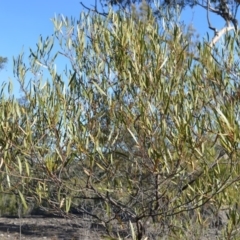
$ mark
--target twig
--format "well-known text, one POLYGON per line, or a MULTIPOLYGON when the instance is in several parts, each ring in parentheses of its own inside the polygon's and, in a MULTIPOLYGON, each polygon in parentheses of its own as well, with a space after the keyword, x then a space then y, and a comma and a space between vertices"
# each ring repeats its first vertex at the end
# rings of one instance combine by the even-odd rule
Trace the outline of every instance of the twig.
POLYGON ((96 12, 96 13, 105 17, 109 14, 107 13, 102 13, 97 10, 96 5, 94 10, 86 6, 81 2, 80 3, 83 7, 89 11, 96 12))
POLYGON ((207 13, 207 19, 209 28, 214 31, 215 35, 215 37, 218 33, 216 28, 212 27, 209 17, 210 4, 210 0, 208 0, 207 13))

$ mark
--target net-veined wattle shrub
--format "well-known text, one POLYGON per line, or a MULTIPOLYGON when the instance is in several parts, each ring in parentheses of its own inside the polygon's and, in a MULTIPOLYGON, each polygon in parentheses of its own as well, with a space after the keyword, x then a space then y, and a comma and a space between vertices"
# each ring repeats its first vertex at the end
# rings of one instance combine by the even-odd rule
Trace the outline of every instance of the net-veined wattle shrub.
POLYGON ((17 194, 26 209, 30 200, 48 212, 69 216, 76 214, 85 214, 104 226, 110 236, 117 237, 116 231, 122 236, 132 233, 136 239, 154 236, 181 236, 185 237, 191 220, 202 226, 213 224, 206 212, 210 210, 217 214, 223 206, 229 208, 229 223, 226 227, 225 234, 233 232, 239 220, 236 210, 239 197, 235 195, 239 190, 239 94, 239 66, 237 62, 238 50, 235 37, 225 37, 223 52, 220 47, 211 48, 207 42, 193 42, 186 31, 177 23, 167 24, 155 19, 150 12, 144 21, 126 13, 116 13, 111 11, 105 16, 93 13, 81 13, 78 21, 62 16, 53 18, 54 35, 44 40, 40 38, 36 49, 30 49, 29 61, 25 63, 23 54, 14 60, 14 73, 20 84, 23 102, 1 94, 0 114, 1 176, 1 191, 17 194), (128 221, 131 222, 129 231, 128 221))

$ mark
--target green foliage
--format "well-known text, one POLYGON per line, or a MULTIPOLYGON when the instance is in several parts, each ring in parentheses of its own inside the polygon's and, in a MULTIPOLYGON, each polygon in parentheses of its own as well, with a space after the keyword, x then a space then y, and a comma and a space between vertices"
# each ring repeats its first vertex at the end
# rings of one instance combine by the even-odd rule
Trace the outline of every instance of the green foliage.
POLYGON ((19 199, 17 195, 13 194, 10 194, 6 192, 0 194, 0 216, 3 217, 9 216, 12 217, 12 216, 16 217, 23 216, 28 214, 33 210, 34 206, 33 202, 31 205, 29 202, 28 208, 23 208, 21 201, 21 199, 19 199))
POLYGON ((17 206, 16 208, 17 202, 16 197, 13 195, 1 194, 0 197, 0 214, 1 216, 8 215, 13 215, 17 216, 17 206))
POLYGON ((1 57, 0 55, 0 70, 5 66, 3 65, 7 62, 7 58, 5 57, 1 57))
POLYGON ((239 51, 234 38, 225 38, 224 52, 219 49, 211 49, 207 43, 192 43, 180 24, 161 25, 149 11, 146 22, 128 14, 110 12, 107 17, 88 13, 81 13, 79 22, 60 16, 52 19, 56 31, 52 38, 40 39, 36 51, 30 49, 29 66, 22 62, 22 55, 14 61, 14 69, 24 94, 24 102, 2 96, 0 105, 1 183, 2 192, 6 191, 18 194, 24 206, 30 197, 47 211, 57 214, 67 215, 74 210, 91 216, 98 222, 102 222, 112 237, 117 237, 112 230, 116 221, 124 229, 126 219, 131 221, 130 225, 132 234, 136 239, 144 239, 144 230, 150 227, 159 229, 155 237, 168 236, 183 236, 192 214, 202 227, 206 223, 206 210, 217 212, 224 206, 229 206, 231 223, 228 228, 228 233, 236 224, 238 216, 231 214, 232 207, 239 199, 233 194, 239 190, 239 124, 238 120, 239 90, 239 67, 235 59, 239 51), (64 57, 68 66, 64 72, 58 73, 54 64, 58 57, 64 57), (50 80, 44 80, 41 74, 41 69, 46 69, 50 80), (53 47, 57 40, 62 50, 53 53, 53 47), (27 79, 28 74, 33 74, 35 81, 27 79), (219 148, 223 154, 219 157, 219 148))

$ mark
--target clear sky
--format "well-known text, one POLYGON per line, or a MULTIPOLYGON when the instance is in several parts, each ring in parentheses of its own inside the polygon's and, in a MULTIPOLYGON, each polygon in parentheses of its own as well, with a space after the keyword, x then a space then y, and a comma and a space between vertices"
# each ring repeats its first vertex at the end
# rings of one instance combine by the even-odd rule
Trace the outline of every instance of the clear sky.
MULTIPOLYGON (((55 14, 62 14, 69 17, 72 16, 78 19, 80 13, 83 9, 79 2, 81 1, 81 0, 36 0, 0 0, 0 27, 1 31, 0 44, 0 56, 6 57, 8 58, 8 62, 5 68, 0 71, 0 87, 3 81, 7 81, 10 77, 13 81, 14 85, 14 93, 18 94, 18 86, 13 76, 13 69, 12 58, 20 53, 24 50, 26 58, 29 54, 29 48, 35 49, 39 38, 40 34, 45 38, 53 33, 53 24, 50 19, 54 17, 55 14)), ((193 9, 188 9, 183 12, 182 19, 188 24, 192 22, 197 31, 200 33, 202 38, 208 32, 206 17, 206 12, 200 8, 195 8, 193 9)), ((225 24, 219 18, 213 15, 211 17, 213 25, 219 28, 225 24)), ((86 5, 90 7, 96 0, 82 0, 83 2, 86 5)))
MULTIPOLYGON (((78 19, 80 13, 83 9, 78 0, 31 0, 0 0, 0 27, 1 31, 0 44, 0 56, 7 57, 8 61, 4 69, 0 71, 0 87, 3 81, 7 81, 10 77, 15 85, 14 89, 17 95, 18 91, 17 90, 18 86, 16 81, 13 76, 13 56, 16 56, 23 51, 25 52, 26 61, 29 54, 29 48, 36 49, 36 44, 41 34, 44 39, 54 33, 54 29, 53 24, 50 19, 54 17, 54 15, 62 14, 65 16, 72 16, 78 19)), ((90 6, 96 1, 92 0, 83 0, 84 4, 90 6)))

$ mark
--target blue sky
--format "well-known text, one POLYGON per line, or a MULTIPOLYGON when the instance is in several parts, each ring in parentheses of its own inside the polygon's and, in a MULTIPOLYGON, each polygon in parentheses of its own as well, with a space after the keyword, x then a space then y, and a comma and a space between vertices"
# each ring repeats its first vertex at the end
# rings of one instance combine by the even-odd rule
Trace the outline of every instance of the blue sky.
MULTIPOLYGON (((17 95, 19 91, 17 83, 13 76, 13 69, 12 58, 20 53, 24 50, 26 59, 29 54, 29 48, 35 48, 39 38, 40 34, 45 38, 53 33, 53 24, 50 19, 54 17, 55 14, 62 14, 69 17, 72 16, 77 19, 78 19, 80 13, 83 9, 79 2, 81 0, 71 0, 67 1, 61 0, 55 1, 57 0, 35 0, 31 1, 27 0, 0 0, 0 27, 1 31, 0 46, 0 56, 6 57, 8 58, 8 62, 5 68, 0 71, 0 87, 2 83, 10 78, 14 84, 14 93, 17 95)), ((184 20, 187 24, 192 22, 195 28, 200 34, 201 37, 205 36, 207 31, 208 31, 206 17, 206 11, 200 8, 196 8, 192 9, 188 8, 183 12, 181 20, 184 20)), ((219 17, 212 15, 211 17, 213 25, 219 28, 225 25, 224 24, 219 17)), ((95 0, 83 0, 83 3, 88 6, 94 5, 95 0)))
MULTIPOLYGON (((19 92, 17 83, 13 76, 13 56, 18 56, 18 54, 24 51, 26 60, 29 55, 29 48, 36 49, 36 44, 41 34, 44 39, 54 33, 54 29, 53 24, 50 19, 54 17, 54 15, 62 14, 65 16, 72 16, 78 19, 80 13, 83 9, 78 0, 72 0, 68 1, 62 0, 35 0, 31 1, 27 0, 0 0, 0 27, 1 31, 0 46, 0 56, 7 57, 8 61, 4 69, 0 71, 0 87, 3 81, 8 81, 9 77, 14 82, 14 93, 18 94, 19 92)), ((94 0, 86 0, 88 7, 95 2, 94 0)))

